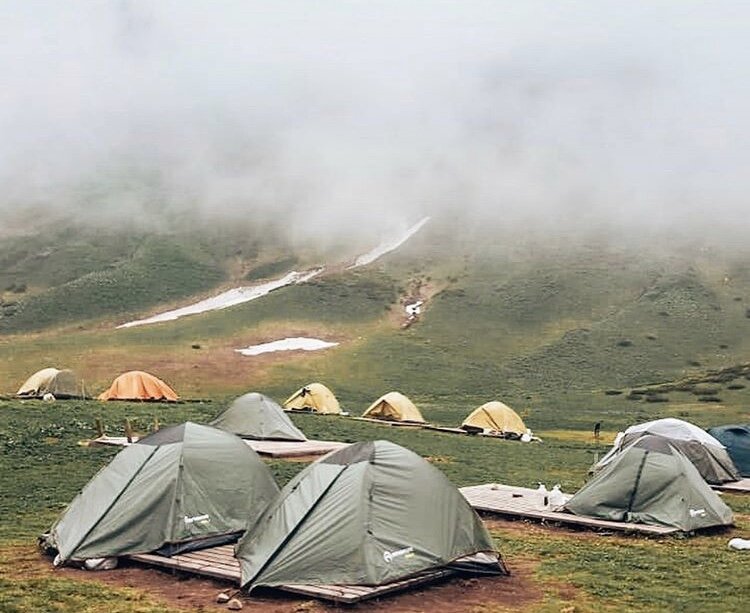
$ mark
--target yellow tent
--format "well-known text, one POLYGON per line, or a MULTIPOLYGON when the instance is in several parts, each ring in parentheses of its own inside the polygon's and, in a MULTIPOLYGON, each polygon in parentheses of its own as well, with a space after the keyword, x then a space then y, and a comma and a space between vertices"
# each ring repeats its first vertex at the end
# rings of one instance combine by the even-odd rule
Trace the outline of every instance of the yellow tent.
POLYGON ((485 404, 474 410, 464 421, 460 427, 466 430, 472 431, 495 432, 520 436, 526 431, 526 427, 520 416, 512 409, 501 402, 493 401, 485 404))
POLYGON ((337 399, 331 390, 321 383, 311 383, 297 391, 284 402, 284 409, 307 410, 321 414, 341 414, 342 410, 337 399))
POLYGON ((367 417, 381 419, 389 421, 404 421, 411 422, 426 423, 418 409, 409 398, 398 392, 393 391, 384 395, 377 400, 363 413, 362 417, 367 417))
POLYGON ((166 383, 149 373, 138 371, 129 371, 117 377, 108 390, 99 395, 98 399, 103 401, 114 400, 126 400, 177 401, 179 396, 166 383))
POLYGON ((42 398, 46 393, 51 393, 58 398, 71 398, 80 396, 78 389, 76 377, 72 371, 66 369, 62 370, 54 368, 45 368, 35 373, 30 377, 26 381, 15 394, 20 397, 33 398, 42 398))

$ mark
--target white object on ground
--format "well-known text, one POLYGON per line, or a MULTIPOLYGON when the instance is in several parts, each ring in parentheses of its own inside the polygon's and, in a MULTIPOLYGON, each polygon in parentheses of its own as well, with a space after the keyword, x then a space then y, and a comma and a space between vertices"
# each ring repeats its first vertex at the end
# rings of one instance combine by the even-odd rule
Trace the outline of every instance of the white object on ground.
POLYGON ((750 550, 750 539, 734 538, 729 541, 728 546, 733 549, 740 550, 750 550))
POLYGON ((43 395, 43 400, 47 402, 55 402, 56 398, 55 397, 52 393, 48 392, 43 395))
POLYGON ((390 239, 385 241, 370 251, 357 257, 353 263, 346 269, 351 269, 366 265, 371 263, 387 253, 391 252, 399 247, 415 234, 429 221, 430 217, 426 217, 410 228, 402 235, 395 239, 390 239))
POLYGON ((421 306, 425 303, 421 300, 411 304, 406 304, 405 309, 407 315, 412 316, 419 315, 421 312, 421 306))
POLYGON ((243 349, 235 349, 236 352, 246 356, 254 356, 266 353, 279 351, 300 350, 311 351, 324 349, 338 345, 336 342, 329 342, 318 339, 299 337, 294 337, 248 347, 243 349))
POLYGON ((323 272, 324 268, 318 268, 301 272, 293 271, 278 279, 254 286, 245 286, 232 289, 215 296, 181 308, 158 314, 148 318, 133 321, 119 325, 118 329, 163 322, 172 321, 185 316, 216 310, 220 310, 257 299, 266 295, 273 291, 292 284, 301 284, 323 272))
POLYGON ((567 501, 567 497, 562 493, 560 488, 560 484, 555 484, 552 489, 549 495, 549 504, 552 509, 556 509, 564 505, 567 501))
POLYGON ((526 430, 521 436, 520 440, 523 442, 531 442, 533 439, 533 435, 530 429, 528 427, 526 430))
POLYGON ((537 504, 540 510, 548 510, 550 502, 549 497, 549 493, 545 485, 540 482, 537 491, 537 498, 538 496, 537 504))
POLYGON ((84 566, 86 570, 100 571, 105 570, 112 570, 118 567, 118 557, 105 557, 103 558, 96 558, 86 559, 84 562, 84 566))

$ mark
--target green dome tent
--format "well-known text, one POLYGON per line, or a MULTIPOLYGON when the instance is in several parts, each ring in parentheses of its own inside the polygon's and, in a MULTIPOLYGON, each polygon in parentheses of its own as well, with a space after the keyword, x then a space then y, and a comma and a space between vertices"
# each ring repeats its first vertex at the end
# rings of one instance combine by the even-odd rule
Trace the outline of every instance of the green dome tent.
POLYGON ((45 368, 35 373, 24 382, 15 395, 24 398, 42 398, 45 394, 50 393, 60 399, 80 397, 76 377, 73 371, 66 369, 60 370, 56 368, 45 368))
POLYGON ((686 532, 714 526, 731 525, 733 520, 731 511, 703 479, 693 464, 667 439, 653 435, 644 435, 628 447, 592 479, 565 504, 564 509, 578 515, 608 520, 671 526, 686 532))
POLYGON ((590 470, 595 473, 604 468, 632 443, 647 434, 664 437, 676 447, 693 463, 707 483, 716 485, 738 480, 740 475, 723 445, 704 430, 688 422, 674 418, 664 418, 635 425, 628 428, 622 433, 618 434, 612 449, 590 470))
POLYGON ((247 393, 234 400, 224 412, 211 422, 211 425, 244 438, 256 440, 307 441, 306 436, 297 428, 279 405, 271 399, 261 393, 247 393))
POLYGON ((474 569, 498 574, 507 572, 483 523, 460 493, 439 470, 411 451, 387 441, 355 443, 315 462, 291 480, 255 526, 248 531, 234 549, 241 566, 241 586, 250 590, 260 586, 277 586, 285 584, 322 584, 379 585, 392 582, 425 570, 461 564, 461 559, 478 553, 474 569))
POLYGON ((86 485, 42 539, 44 545, 58 551, 57 563, 156 551, 167 555, 233 540, 257 518, 279 491, 269 470, 252 449, 236 436, 208 426, 188 422, 181 425, 159 430, 124 449, 86 485))
POLYGON ((708 429, 708 433, 724 445, 730 457, 742 477, 750 477, 750 425, 727 425, 715 427, 708 429))

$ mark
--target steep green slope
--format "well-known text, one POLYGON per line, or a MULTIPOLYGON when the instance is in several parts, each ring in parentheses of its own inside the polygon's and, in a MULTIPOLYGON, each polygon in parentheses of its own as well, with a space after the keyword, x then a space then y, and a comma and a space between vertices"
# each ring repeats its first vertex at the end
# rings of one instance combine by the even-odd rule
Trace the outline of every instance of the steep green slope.
POLYGON ((189 250, 162 237, 151 237, 143 241, 130 258, 108 266, 105 270, 91 272, 38 294, 24 298, 15 303, 4 303, 0 312, 0 332, 11 333, 41 329, 53 325, 75 322, 132 312, 209 289, 220 282, 224 275, 219 266, 201 260, 194 250, 189 250))

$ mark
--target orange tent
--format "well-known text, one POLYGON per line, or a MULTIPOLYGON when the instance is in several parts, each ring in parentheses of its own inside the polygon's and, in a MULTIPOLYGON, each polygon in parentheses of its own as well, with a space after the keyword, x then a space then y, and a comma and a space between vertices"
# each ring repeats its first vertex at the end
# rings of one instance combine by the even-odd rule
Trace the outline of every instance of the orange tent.
POLYGON ((108 390, 99 395, 98 400, 149 400, 178 401, 178 395, 164 382, 151 374, 140 371, 131 371, 120 375, 113 382, 108 390))

